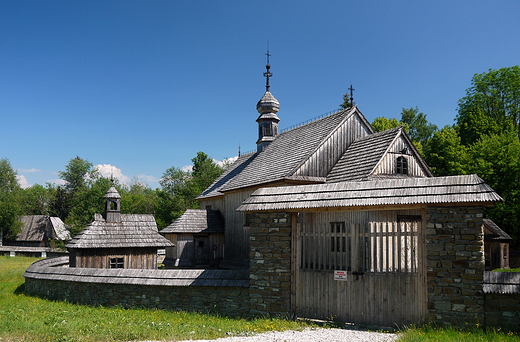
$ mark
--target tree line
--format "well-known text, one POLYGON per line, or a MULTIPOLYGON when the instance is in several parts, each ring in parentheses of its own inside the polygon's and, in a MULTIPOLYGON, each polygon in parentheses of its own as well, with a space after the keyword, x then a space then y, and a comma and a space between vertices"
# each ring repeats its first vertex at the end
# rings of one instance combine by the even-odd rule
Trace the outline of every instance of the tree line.
MULTIPOLYGON (((22 215, 47 215, 61 218, 70 227, 72 237, 85 228, 94 218, 94 213, 104 213, 104 196, 111 184, 111 180, 102 176, 92 163, 85 159, 77 157, 71 159, 59 176, 64 182, 64 186, 48 183, 44 186, 37 184, 25 189, 21 188, 16 178, 17 174, 7 159, 0 159, 0 229, 5 239, 14 239, 21 229, 18 217, 22 215)), ((193 167, 190 172, 174 167, 167 169, 160 181, 161 188, 152 189, 135 177, 128 186, 115 179, 114 184, 121 196, 121 213, 126 214, 154 214, 159 230, 170 224, 188 208, 195 209, 200 207, 194 198, 210 185, 224 170, 227 165, 219 166, 205 152, 200 152, 192 159, 193 167)))
MULTIPOLYGON (((377 132, 402 125, 436 176, 476 174, 500 194, 505 201, 485 210, 485 214, 513 237, 513 247, 520 248, 520 66, 513 66, 474 75, 464 97, 459 100, 454 124, 445 126, 441 129, 427 120, 427 115, 419 111, 418 107, 402 108, 401 119, 381 117, 375 119, 372 125, 377 132)), ((0 159, 0 228, 6 238, 14 238, 20 229, 17 219, 19 215, 41 214, 60 217, 71 229, 71 234, 75 235, 93 220, 94 213, 104 211, 104 195, 110 185, 110 180, 101 176, 90 161, 77 157, 72 159, 59 174, 65 185, 48 184, 22 189, 16 180, 16 173, 7 159, 0 159)), ((161 188, 153 190, 135 178, 128 186, 115 181, 115 185, 121 196, 121 213, 154 214, 160 230, 170 224, 187 209, 200 207, 195 198, 226 169, 218 165, 205 153, 200 152, 192 159, 193 169, 189 172, 176 167, 170 167, 160 180, 161 188)), ((342 108, 351 107, 347 93, 343 98, 342 108)))

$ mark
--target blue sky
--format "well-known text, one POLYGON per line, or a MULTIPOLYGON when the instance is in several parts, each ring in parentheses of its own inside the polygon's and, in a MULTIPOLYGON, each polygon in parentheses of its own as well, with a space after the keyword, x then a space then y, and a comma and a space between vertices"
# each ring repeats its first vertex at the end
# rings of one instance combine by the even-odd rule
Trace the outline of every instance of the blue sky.
POLYGON ((199 150, 218 160, 237 156, 239 144, 242 151, 254 150, 257 137, 256 104, 265 91, 265 53, 268 41, 271 55, 271 91, 280 103, 280 128, 288 127, 338 108, 351 81, 355 90, 354 101, 370 122, 381 116, 400 118, 402 108, 418 107, 438 127, 453 124, 459 99, 464 96, 474 74, 520 64, 520 1, 512 1, 121 1, 3 1, 0 5, 0 158, 8 158, 25 186, 56 181, 70 159, 78 156, 113 172, 125 182, 136 176, 153 188, 158 187, 158 180, 169 167, 186 167, 199 150))

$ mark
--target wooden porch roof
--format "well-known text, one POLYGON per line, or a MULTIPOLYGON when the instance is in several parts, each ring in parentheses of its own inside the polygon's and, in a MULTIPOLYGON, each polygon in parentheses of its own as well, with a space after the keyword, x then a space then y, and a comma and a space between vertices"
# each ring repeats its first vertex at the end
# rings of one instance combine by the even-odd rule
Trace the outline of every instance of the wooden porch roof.
POLYGON ((240 211, 294 211, 311 209, 328 208, 332 210, 349 207, 369 207, 405 205, 467 203, 485 205, 490 205, 503 199, 477 175, 464 175, 430 178, 391 179, 359 182, 345 182, 326 184, 305 185, 284 187, 262 188, 257 190, 236 209, 240 211))

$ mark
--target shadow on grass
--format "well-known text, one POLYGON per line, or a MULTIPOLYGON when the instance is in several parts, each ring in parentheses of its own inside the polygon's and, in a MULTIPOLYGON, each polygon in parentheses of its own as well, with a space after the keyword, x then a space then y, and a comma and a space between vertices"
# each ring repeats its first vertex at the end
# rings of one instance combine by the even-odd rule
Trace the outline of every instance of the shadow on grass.
POLYGON ((15 289, 14 293, 15 295, 19 295, 26 294, 25 289, 25 283, 20 285, 15 289))

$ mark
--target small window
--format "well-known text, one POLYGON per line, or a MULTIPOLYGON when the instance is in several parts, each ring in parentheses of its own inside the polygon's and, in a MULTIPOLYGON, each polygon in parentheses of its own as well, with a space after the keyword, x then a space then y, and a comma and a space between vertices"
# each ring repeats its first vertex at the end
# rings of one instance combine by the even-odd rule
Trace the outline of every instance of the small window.
POLYGON ((123 269, 124 267, 124 258, 122 257, 117 257, 113 258, 110 258, 110 268, 113 269, 123 269))
POLYGON ((397 157, 396 168, 396 173, 399 174, 408 175, 408 162, 406 157, 400 156, 401 157, 397 157))
POLYGON ((267 123, 264 128, 265 134, 263 135, 267 136, 271 136, 273 135, 271 123, 267 123))

